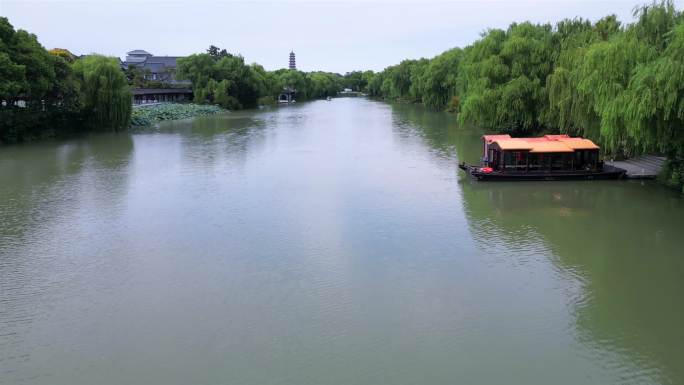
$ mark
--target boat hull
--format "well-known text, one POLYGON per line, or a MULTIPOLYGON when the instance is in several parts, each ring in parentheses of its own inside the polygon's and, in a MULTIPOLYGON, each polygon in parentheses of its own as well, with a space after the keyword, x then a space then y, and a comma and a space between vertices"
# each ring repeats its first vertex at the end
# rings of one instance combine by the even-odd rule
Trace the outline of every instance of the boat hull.
POLYGON ((463 164, 458 165, 465 173, 478 180, 483 181, 550 181, 573 180, 601 180, 620 179, 624 177, 626 171, 617 167, 605 166, 603 170, 597 171, 571 171, 537 172, 500 172, 496 171, 490 172, 482 172, 479 167, 463 164))

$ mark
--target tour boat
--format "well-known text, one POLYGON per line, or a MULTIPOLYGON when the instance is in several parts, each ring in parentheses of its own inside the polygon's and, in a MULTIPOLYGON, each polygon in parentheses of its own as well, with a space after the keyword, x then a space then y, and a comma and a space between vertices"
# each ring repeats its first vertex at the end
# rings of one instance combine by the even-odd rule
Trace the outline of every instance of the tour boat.
POLYGON ((513 138, 508 135, 483 135, 483 153, 482 164, 478 166, 461 163, 458 167, 475 179, 485 181, 554 180, 603 179, 618 179, 623 177, 626 171, 620 168, 603 164, 599 157, 599 147, 590 140, 579 137, 571 137, 567 135, 545 135, 541 137, 527 138, 513 138))

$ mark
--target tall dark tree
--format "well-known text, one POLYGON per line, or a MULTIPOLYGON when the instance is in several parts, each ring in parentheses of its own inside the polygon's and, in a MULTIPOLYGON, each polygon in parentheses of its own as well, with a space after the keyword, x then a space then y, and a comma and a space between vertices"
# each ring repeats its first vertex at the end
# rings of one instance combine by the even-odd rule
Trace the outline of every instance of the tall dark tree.
POLYGON ((207 54, 216 60, 218 60, 224 57, 228 57, 233 56, 229 53, 228 53, 226 49, 220 49, 220 48, 213 45, 211 45, 207 50, 207 54))
POLYGON ((36 36, 22 30, 16 31, 6 18, 0 18, 0 143, 24 141, 54 133, 64 128, 76 126, 80 118, 81 106, 80 86, 75 79, 70 65, 64 57, 50 54, 38 42, 36 36))

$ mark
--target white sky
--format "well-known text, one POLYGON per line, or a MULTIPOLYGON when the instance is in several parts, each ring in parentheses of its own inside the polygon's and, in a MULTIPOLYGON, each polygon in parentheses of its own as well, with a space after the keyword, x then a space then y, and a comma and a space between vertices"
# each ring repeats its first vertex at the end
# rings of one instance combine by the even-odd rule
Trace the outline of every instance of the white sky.
MULTIPOLYGON (((553 22, 577 16, 595 20, 614 12, 622 22, 632 22, 632 8, 651 0, 611 1, 571 0, 471 1, 290 1, 221 1, 217 0, 125 1, 0 0, 0 15, 7 17, 14 27, 35 33, 46 48, 66 48, 76 54, 99 53, 123 58, 126 52, 135 49, 144 49, 156 55, 173 55, 182 56, 204 51, 212 44, 243 55, 247 62, 258 62, 269 70, 286 67, 290 48, 296 52, 298 68, 305 71, 320 70, 342 73, 353 70, 379 70, 407 58, 431 57, 451 47, 464 46, 476 40, 481 32, 488 28, 505 28, 513 21, 553 22)), ((679 0, 674 2, 680 10, 684 0, 679 0)))

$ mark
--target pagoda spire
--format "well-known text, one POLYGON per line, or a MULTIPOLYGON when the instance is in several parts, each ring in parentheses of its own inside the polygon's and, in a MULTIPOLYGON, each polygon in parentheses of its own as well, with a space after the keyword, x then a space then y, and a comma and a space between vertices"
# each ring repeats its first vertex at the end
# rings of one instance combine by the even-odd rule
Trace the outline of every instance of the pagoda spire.
POLYGON ((295 54, 292 49, 289 55, 289 69, 294 70, 296 70, 296 65, 295 54))

